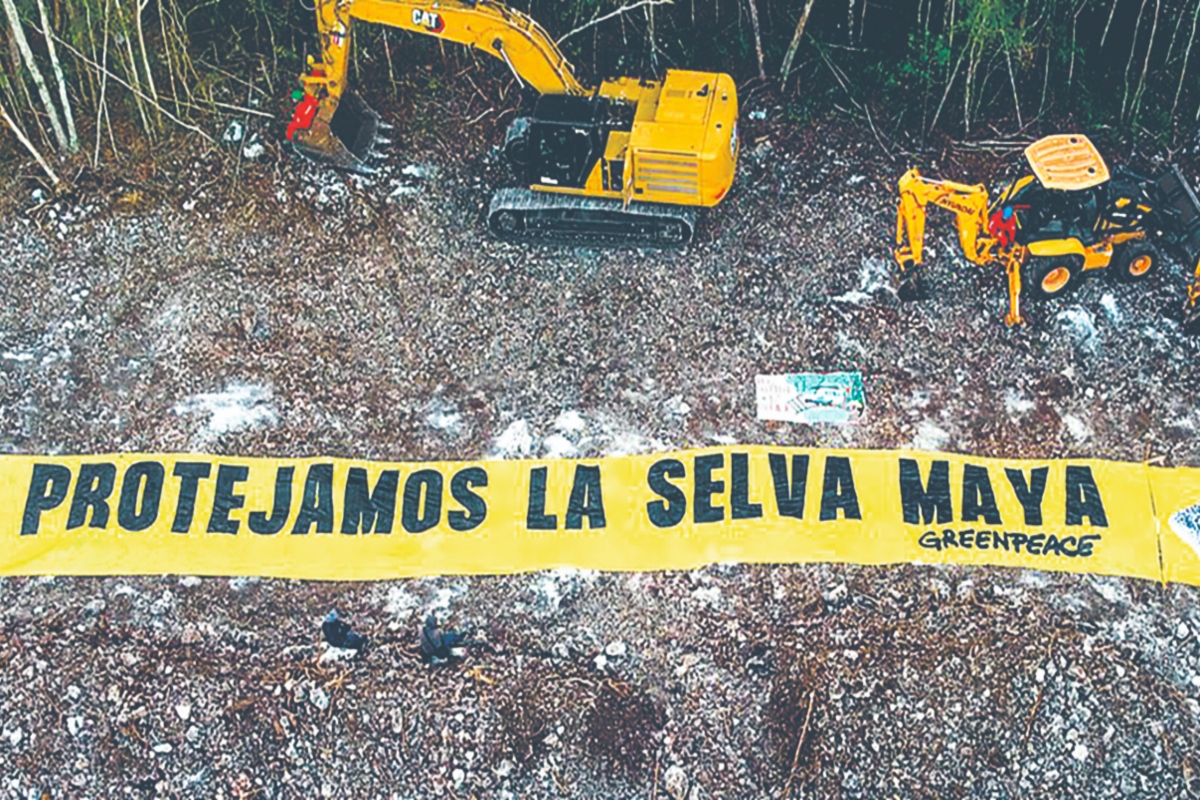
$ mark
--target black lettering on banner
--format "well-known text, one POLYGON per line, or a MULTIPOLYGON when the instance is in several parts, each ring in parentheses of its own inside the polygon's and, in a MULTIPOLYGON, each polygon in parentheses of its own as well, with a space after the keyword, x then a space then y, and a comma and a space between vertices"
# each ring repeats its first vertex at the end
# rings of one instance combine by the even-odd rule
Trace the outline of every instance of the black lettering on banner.
POLYGON ((199 481, 208 478, 211 472, 211 465, 203 462, 180 462, 175 465, 173 476, 181 479, 175 517, 172 526, 172 532, 185 534, 189 532, 193 518, 199 481))
POLYGON ((302 499, 291 533, 295 535, 308 534, 315 524, 316 533, 332 533, 334 526, 333 478, 334 467, 332 463, 311 464, 306 475, 302 499))
POLYGON ((1047 482, 1048 472, 1048 467, 1039 467, 1031 470, 1029 483, 1027 484, 1024 474, 1020 469, 1006 468, 1006 474, 1017 498, 1024 510, 1024 518, 1026 526, 1042 526, 1042 512, 1041 507, 1047 482))
POLYGON ((763 514, 761 503, 749 503, 749 457, 747 453, 731 453, 731 519, 748 519, 761 518, 763 514))
POLYGON ((452 478, 450 487, 451 495, 466 511, 452 510, 448 513, 448 524, 453 531, 468 531, 480 525, 485 520, 487 512, 486 504, 482 497, 472 491, 470 487, 486 487, 488 483, 487 471, 479 467, 470 467, 456 472, 452 478))
POLYGON ((376 483, 374 492, 370 491, 366 468, 354 467, 349 469, 345 488, 341 532, 345 534, 357 534, 361 529, 362 533, 377 533, 388 534, 392 532, 399 479, 399 470, 383 470, 376 483))
POLYGON ((102 529, 107 526, 109 515, 108 499, 114 490, 116 474, 116 467, 114 463, 103 462, 99 463, 81 465, 73 496, 67 523, 67 530, 83 526, 91 510, 89 527, 102 529))
POLYGON ((165 469, 161 463, 153 461, 145 461, 132 464, 124 473, 118 508, 118 525, 124 530, 133 532, 146 530, 157 520, 165 477, 165 469))
POLYGON ((1065 521, 1067 525, 1082 525, 1084 517, 1088 518, 1089 524, 1095 527, 1107 527, 1107 519, 1100 493, 1089 466, 1084 465, 1066 466, 1066 508, 1065 521))
POLYGON ((276 478, 272 513, 269 517, 263 511, 254 511, 248 515, 248 527, 254 533, 262 535, 271 535, 278 534, 283 528, 290 513, 292 494, 292 486, 295 468, 291 466, 278 467, 276 478))
POLYGON ((557 515, 546 515, 545 510, 548 467, 538 467, 531 470, 526 525, 527 530, 557 530, 557 515))
POLYGON ((723 506, 712 506, 712 495, 724 492, 724 481, 712 479, 712 470, 724 467, 724 454, 712 454, 695 457, 694 462, 695 479, 694 484, 693 514, 695 523, 709 523, 724 520, 725 510, 723 506))
POLYGON ((989 525, 1002 525, 1002 521, 990 480, 988 468, 965 463, 964 468, 962 491, 961 520, 965 522, 976 521, 982 516, 989 525))
POLYGON ((922 484, 919 463, 915 459, 901 458, 900 463, 900 475, 899 479, 904 522, 908 524, 929 524, 935 521, 940 524, 952 522, 953 516, 949 477, 949 462, 945 460, 936 460, 931 463, 928 487, 922 484))
POLYGON ((789 486, 786 457, 782 454, 772 453, 768 456, 779 516, 803 519, 806 493, 806 488, 809 459, 809 455, 793 455, 790 488, 789 486))
POLYGON ((844 514, 845 519, 861 520, 861 513, 855 488, 850 458, 829 455, 826 459, 820 513, 820 521, 830 521, 838 519, 839 508, 844 514))
POLYGON ((926 530, 918 539, 919 547, 940 551, 958 548, 968 549, 1012 551, 1020 554, 1023 547, 1027 555, 1051 557, 1055 556, 1073 558, 1081 556, 1086 557, 1093 555, 1091 543, 1103 539, 1100 535, 1081 536, 1078 540, 1073 536, 1060 538, 1054 534, 1029 534, 986 529, 977 530, 972 528, 957 531, 949 528, 940 531, 926 530))
POLYGON ((248 466, 222 464, 218 468, 212 511, 207 528, 208 533, 236 534, 240 526, 240 522, 229 518, 230 511, 242 508, 245 503, 244 495, 234 493, 235 485, 247 480, 249 472, 248 466))
POLYGON ((408 533, 421 533, 438 525, 441 515, 443 488, 443 479, 439 471, 428 469, 422 469, 413 473, 406 479, 403 496, 402 525, 408 533))
POLYGON ((566 518, 566 530, 582 530, 583 517, 587 517, 589 530, 601 529, 606 526, 606 521, 601 488, 601 474, 599 466, 576 465, 575 473, 566 518))
POLYGON ((34 464, 22 521, 21 536, 38 534, 41 513, 57 508, 65 500, 71 479, 71 472, 69 468, 57 464, 40 463, 34 464))
POLYGON ((1058 555, 1060 556, 1064 554, 1062 549, 1061 542, 1055 534, 1049 534, 1042 549, 1043 555, 1058 555))
POLYGON ((682 479, 686 477, 686 468, 678 459, 664 459, 653 463, 648 472, 648 487, 662 499, 647 503, 648 516, 652 524, 660 528, 672 527, 679 524, 686 514, 687 502, 686 496, 682 490, 670 482, 667 478, 682 479))

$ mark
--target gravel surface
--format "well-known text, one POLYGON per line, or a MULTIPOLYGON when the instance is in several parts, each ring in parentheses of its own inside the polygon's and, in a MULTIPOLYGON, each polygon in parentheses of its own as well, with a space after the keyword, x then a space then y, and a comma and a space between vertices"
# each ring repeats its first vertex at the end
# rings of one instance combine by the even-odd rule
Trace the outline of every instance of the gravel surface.
MULTIPOLYGON (((1138 287, 1091 279, 1073 298, 1030 308, 1027 328, 1003 327, 1003 279, 957 260, 949 220, 932 214, 931 301, 900 305, 891 287, 886 249, 894 227, 894 181, 907 163, 887 159, 869 130, 789 125, 768 107, 762 120, 748 115, 739 185, 684 252, 525 248, 488 240, 481 222, 488 195, 505 175, 483 129, 451 142, 394 151, 374 179, 340 176, 280 157, 271 142, 235 158, 180 148, 159 172, 122 180, 82 177, 74 194, 50 201, 12 184, 0 232, 0 448, 8 452, 197 451, 264 456, 326 455, 398 460, 632 453, 726 442, 883 448, 910 446, 1000 456, 1091 456, 1200 465, 1197 345, 1178 334, 1186 271, 1177 264, 1138 287), (861 426, 815 428, 754 420, 756 373, 860 369, 869 409, 861 426)), ((9 579, 0 585, 0 790, 10 797, 782 797, 1200 797, 1200 593, 1191 588, 1013 570, 813 567, 718 567, 693 573, 606 575, 574 572, 354 585, 171 577, 97 580, 9 579), (463 664, 429 667, 415 657, 417 623, 430 608, 482 638, 463 664), (342 660, 319 645, 319 621, 334 605, 375 643, 359 660, 342 660)), ((936 165, 945 177, 984 180, 949 152, 936 165)))

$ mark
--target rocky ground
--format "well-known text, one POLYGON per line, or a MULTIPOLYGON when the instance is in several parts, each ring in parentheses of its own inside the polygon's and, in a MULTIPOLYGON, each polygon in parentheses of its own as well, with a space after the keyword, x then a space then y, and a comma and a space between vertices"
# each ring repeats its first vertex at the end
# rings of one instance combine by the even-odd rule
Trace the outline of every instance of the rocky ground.
MULTIPOLYGON (((279 154, 270 129, 233 131, 224 153, 184 147, 121 179, 78 172, 75 193, 55 199, 13 179, 0 233, 0 447, 9 452, 199 451, 267 456, 333 455, 398 460, 630 453, 722 442, 952 450, 999 456, 1090 456, 1200 464, 1197 345, 1178 333, 1186 270, 1177 264, 1138 287, 1092 279, 1071 299, 1028 308, 1028 327, 1004 328, 1002 279, 957 260, 948 221, 933 216, 930 301, 901 305, 891 287, 886 249, 894 227, 894 180, 911 160, 950 177, 984 181, 992 171, 950 149, 889 157, 868 128, 789 123, 777 108, 745 104, 743 158, 736 192, 703 220, 697 243, 680 253, 524 248, 490 241, 481 220, 491 189, 505 178, 486 123, 454 139, 427 133, 394 149, 373 179, 333 175, 279 154), (863 372, 869 412, 861 426, 814 428, 755 420, 755 374, 849 369, 863 372)), ((926 567, 720 567, 687 574, 599 575, 575 572, 352 585, 166 577, 98 580, 10 579, 0 585, 0 787, 11 797, 749 797, 1200 796, 1200 593, 1126 580, 926 567), (428 667, 415 658, 416 624, 428 609, 486 640, 461 666, 428 667), (333 660, 319 646, 319 619, 335 605, 376 641, 361 660, 333 660)))

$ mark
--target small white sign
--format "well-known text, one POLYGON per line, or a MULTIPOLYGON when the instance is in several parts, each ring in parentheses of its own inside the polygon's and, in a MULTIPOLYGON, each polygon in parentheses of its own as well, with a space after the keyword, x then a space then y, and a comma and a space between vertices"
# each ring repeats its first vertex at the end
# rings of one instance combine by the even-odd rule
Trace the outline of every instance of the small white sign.
POLYGON ((836 373, 809 373, 756 376, 757 419, 807 423, 854 424, 860 421, 865 411, 865 396, 860 372, 836 373))

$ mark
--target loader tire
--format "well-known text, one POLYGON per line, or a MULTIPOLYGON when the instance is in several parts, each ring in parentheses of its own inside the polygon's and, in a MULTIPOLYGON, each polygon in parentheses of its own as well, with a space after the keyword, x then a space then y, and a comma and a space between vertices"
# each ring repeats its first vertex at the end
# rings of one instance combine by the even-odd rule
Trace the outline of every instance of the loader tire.
POLYGON ((1108 268, 1113 278, 1123 282, 1135 282, 1143 280, 1151 275, 1158 267, 1161 256, 1159 249, 1151 243, 1142 241, 1134 241, 1120 247, 1114 256, 1108 268))
POLYGON ((1082 279, 1083 257, 1076 255, 1063 255, 1059 256, 1028 256, 1023 268, 1022 291, 1031 299, 1052 299, 1066 296, 1075 290, 1082 279))

